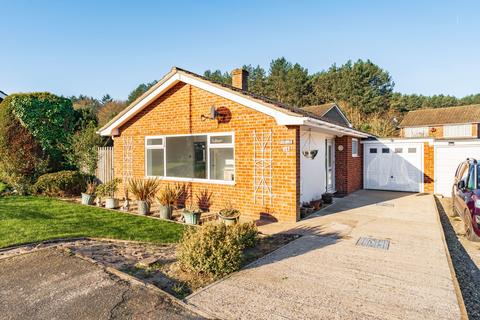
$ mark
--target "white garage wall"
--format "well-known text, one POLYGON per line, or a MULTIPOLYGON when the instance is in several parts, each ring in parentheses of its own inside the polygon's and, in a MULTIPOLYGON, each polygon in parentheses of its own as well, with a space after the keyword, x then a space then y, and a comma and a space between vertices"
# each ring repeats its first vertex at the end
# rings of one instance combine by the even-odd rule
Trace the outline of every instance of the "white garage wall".
POLYGON ((460 163, 468 158, 480 159, 480 141, 462 142, 457 141, 452 145, 450 145, 446 142, 435 143, 434 177, 435 183, 435 193, 450 197, 453 185, 454 177, 457 168, 460 163))
POLYGON ((302 153, 305 143, 308 138, 308 130, 302 128, 300 135, 300 184, 301 194, 300 196, 301 202, 306 202, 320 198, 322 194, 326 192, 326 169, 325 165, 326 147, 325 148, 326 139, 334 139, 335 136, 312 131, 311 135, 313 148, 318 149, 319 151, 316 157, 312 160, 305 158, 302 153))

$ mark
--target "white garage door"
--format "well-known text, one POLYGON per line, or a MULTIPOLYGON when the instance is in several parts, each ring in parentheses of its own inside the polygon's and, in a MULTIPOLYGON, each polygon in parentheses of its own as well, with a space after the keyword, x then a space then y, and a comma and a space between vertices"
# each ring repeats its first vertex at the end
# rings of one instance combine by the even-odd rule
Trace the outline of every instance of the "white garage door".
POLYGON ((422 191, 423 179, 423 144, 419 143, 364 143, 364 189, 373 189, 418 192, 422 191))
POLYGON ((454 145, 450 146, 446 145, 439 145, 435 147, 434 171, 435 189, 435 193, 442 194, 447 197, 451 196, 452 185, 456 169, 461 162, 467 158, 471 158, 480 159, 480 145, 454 145))

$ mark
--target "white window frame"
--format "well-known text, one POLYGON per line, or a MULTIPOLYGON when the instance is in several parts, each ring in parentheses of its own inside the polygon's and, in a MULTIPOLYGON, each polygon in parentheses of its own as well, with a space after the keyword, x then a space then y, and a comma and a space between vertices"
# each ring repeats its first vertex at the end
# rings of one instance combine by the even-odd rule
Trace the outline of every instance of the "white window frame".
POLYGON ((358 157, 359 155, 359 143, 358 139, 354 138, 352 138, 352 157, 358 157), (354 153, 353 145, 355 141, 356 147, 356 152, 354 153))
POLYGON ((206 183, 230 185, 235 185, 236 179, 235 140, 235 136, 234 132, 217 132, 213 133, 180 134, 153 136, 145 136, 145 146, 144 151, 145 159, 144 160, 145 178, 160 178, 165 180, 183 182, 193 182, 206 183), (167 137, 191 137, 194 136, 207 136, 206 157, 206 168, 207 178, 194 178, 172 177, 166 176, 167 164, 166 158, 167 156, 167 137), (215 148, 233 148, 234 168, 234 180, 232 181, 214 179, 210 179, 210 150, 215 148), (148 161, 146 149, 164 149, 164 176, 151 176, 147 175, 147 170, 148 166, 147 159, 148 161), (210 138, 217 136, 232 136, 232 143, 210 143, 210 138), (163 138, 162 145, 147 145, 147 141, 151 139, 159 139, 163 138))
POLYGON ((443 130, 443 137, 447 138, 466 137, 472 137, 472 124, 468 123, 470 124, 460 124, 448 125, 444 125, 443 130))
POLYGON ((404 128, 404 136, 408 138, 428 137, 429 135, 429 128, 428 126, 424 126, 422 127, 408 127, 404 128))

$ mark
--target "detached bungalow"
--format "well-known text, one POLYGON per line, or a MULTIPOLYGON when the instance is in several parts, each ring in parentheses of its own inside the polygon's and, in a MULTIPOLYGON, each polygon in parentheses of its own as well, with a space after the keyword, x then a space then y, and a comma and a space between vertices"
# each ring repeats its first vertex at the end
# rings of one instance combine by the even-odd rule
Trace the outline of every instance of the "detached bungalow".
POLYGON ((302 202, 320 198, 322 194, 328 192, 349 193, 361 188, 363 184, 362 175, 363 152, 358 139, 367 138, 368 134, 355 130, 338 107, 334 104, 301 108, 287 105, 249 92, 247 86, 248 74, 245 70, 237 69, 232 72, 232 85, 218 84, 191 72, 174 67, 166 76, 98 131, 103 136, 111 136, 114 142, 114 175, 125 180, 134 177, 158 177, 164 183, 185 183, 191 191, 193 199, 205 190, 212 194, 212 211, 218 210, 230 203, 241 211, 243 215, 256 219, 266 216, 282 221, 295 221, 300 219, 300 206, 302 202))

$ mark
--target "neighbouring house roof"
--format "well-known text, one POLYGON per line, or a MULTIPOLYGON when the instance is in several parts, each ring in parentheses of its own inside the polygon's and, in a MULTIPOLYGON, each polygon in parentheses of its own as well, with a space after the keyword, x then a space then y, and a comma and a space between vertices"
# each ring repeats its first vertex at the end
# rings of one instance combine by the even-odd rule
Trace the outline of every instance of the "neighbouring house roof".
POLYGON ((305 125, 316 126, 339 134, 366 137, 371 135, 354 129, 340 121, 335 121, 301 108, 288 105, 263 96, 228 85, 216 82, 194 73, 177 67, 173 67, 170 72, 166 75, 146 92, 127 107, 98 131, 102 135, 108 136, 118 134, 118 129, 121 126, 156 99, 179 82, 186 83, 233 101, 274 117, 279 125, 305 125))
POLYGON ((408 112, 398 127, 406 127, 431 126, 449 124, 480 123, 480 104, 475 105, 460 106, 454 107, 438 108, 417 110, 408 112))
POLYGON ((336 103, 332 102, 333 103, 327 103, 319 105, 314 105, 301 108, 306 111, 310 112, 320 117, 328 119, 328 120, 336 122, 349 127, 352 127, 352 125, 345 115, 341 110, 336 103))
POLYGON ((0 90, 0 102, 4 99, 6 99, 4 98, 8 95, 6 93, 0 90))

